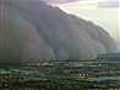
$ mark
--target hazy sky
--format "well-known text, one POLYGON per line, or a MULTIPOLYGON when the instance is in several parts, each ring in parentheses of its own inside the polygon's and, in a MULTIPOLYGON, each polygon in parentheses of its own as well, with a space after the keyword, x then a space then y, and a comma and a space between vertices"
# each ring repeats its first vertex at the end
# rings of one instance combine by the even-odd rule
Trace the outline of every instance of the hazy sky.
POLYGON ((59 4, 64 3, 69 3, 78 1, 91 2, 100 2, 101 3, 102 2, 107 5, 108 4, 112 4, 112 6, 114 1, 114 4, 118 5, 119 0, 43 0, 43 1, 51 3, 61 3, 59 4), (115 4, 115 2, 116 2, 116 3, 115 4))
POLYGON ((119 45, 120 43, 120 29, 119 25, 120 25, 119 19, 120 21, 119 15, 120 17, 119 1, 120 0, 49 0, 49 2, 53 2, 53 7, 54 5, 59 7, 66 12, 69 13, 76 15, 85 19, 90 20, 99 25, 105 28, 115 39, 118 43, 119 45))

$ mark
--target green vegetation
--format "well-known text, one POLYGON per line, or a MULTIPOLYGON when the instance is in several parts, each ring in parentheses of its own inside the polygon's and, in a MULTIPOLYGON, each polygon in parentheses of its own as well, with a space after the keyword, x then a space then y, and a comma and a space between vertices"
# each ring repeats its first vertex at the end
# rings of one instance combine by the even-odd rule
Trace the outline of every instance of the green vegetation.
POLYGON ((120 66, 118 62, 111 63, 111 61, 108 62, 93 60, 85 61, 64 61, 66 62, 53 61, 29 62, 25 62, 27 63, 16 65, 18 64, 11 64, 2 65, 0 68, 0 90, 82 90, 99 89, 103 89, 105 90, 111 88, 120 88, 120 66), (111 76, 112 77, 119 77, 116 79, 111 79, 113 78, 107 79, 107 78, 111 76), (106 78, 103 77, 107 76, 106 77, 106 78))

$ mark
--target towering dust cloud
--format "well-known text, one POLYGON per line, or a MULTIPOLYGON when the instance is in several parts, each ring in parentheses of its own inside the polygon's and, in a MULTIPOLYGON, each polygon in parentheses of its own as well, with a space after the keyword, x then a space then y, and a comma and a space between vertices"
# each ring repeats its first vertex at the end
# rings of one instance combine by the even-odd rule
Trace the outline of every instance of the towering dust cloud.
POLYGON ((98 54, 116 52, 117 48, 117 47, 114 41, 108 33, 102 28, 93 24, 92 22, 86 21, 84 20, 71 15, 69 15, 59 9, 58 8, 49 6, 44 3, 38 1, 28 0, 5 0, 2 2, 1 0, 0 7, 0 62, 18 62, 19 60, 26 59, 31 60, 38 59, 53 60, 51 59, 60 60, 73 60, 90 59, 95 58, 98 54))

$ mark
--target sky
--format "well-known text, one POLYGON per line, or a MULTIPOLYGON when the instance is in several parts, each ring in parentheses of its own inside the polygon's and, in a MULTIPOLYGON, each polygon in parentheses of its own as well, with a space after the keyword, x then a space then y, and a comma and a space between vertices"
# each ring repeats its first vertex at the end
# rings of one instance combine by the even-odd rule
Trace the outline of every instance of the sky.
POLYGON ((110 33, 111 36, 115 39, 118 44, 120 44, 120 26, 119 28, 120 23, 120 19, 119 17, 120 15, 119 0, 46 0, 50 2, 51 2, 53 6, 57 6, 63 10, 68 13, 73 14, 79 17, 81 17, 87 20, 89 20, 100 26, 101 26, 110 33))

